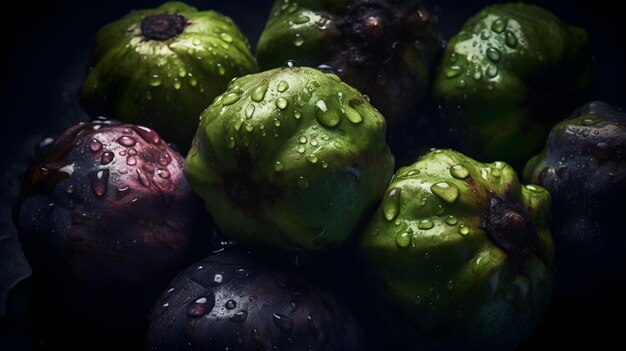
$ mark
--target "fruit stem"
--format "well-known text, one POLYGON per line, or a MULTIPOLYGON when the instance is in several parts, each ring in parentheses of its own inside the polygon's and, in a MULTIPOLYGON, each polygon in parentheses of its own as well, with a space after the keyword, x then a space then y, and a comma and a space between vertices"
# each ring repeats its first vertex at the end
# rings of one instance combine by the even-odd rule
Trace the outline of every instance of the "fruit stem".
POLYGON ((174 37, 182 33, 186 25, 187 25, 186 18, 180 15, 176 14, 160 13, 162 14, 147 15, 141 22, 141 30, 142 34, 146 39, 151 40, 165 41, 174 37))

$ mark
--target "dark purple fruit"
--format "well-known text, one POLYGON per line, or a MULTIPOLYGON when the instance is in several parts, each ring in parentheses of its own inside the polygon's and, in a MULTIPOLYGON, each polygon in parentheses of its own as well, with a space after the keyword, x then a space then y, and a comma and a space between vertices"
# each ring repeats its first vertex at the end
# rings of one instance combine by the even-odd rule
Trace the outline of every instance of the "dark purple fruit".
POLYGON ((254 259, 253 254, 234 253, 229 251, 209 256, 186 269, 175 278, 153 307, 147 339, 148 350, 252 350, 364 350, 364 343, 361 328, 348 312, 340 307, 334 298, 318 290, 294 273, 272 268, 266 264, 254 259))
POLYGON ((94 322, 107 326, 121 327, 144 322, 150 306, 158 294, 176 272, 197 258, 192 254, 199 237, 193 233, 199 218, 198 203, 182 173, 183 157, 169 147, 154 131, 144 127, 105 120, 74 125, 52 142, 25 174, 19 200, 15 208, 14 219, 25 254, 42 288, 42 295, 52 309, 75 320, 94 322))

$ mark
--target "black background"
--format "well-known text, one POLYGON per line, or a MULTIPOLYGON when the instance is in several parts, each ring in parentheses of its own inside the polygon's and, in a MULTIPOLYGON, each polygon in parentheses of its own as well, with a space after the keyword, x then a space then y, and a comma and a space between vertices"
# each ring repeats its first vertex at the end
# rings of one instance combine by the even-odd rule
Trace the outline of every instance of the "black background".
MULTIPOLYGON (((75 99, 86 71, 89 50, 96 31, 104 25, 119 18, 132 9, 149 8, 160 5, 160 1, 77 1, 61 0, 47 3, 20 1, 3 4, 0 20, 0 35, 3 48, 0 57, 0 113, 2 124, 0 128, 0 176, 3 205, 10 204, 17 191, 17 174, 25 168, 26 155, 42 137, 58 133, 74 123, 87 118, 75 99)), ((588 31, 598 66, 598 79, 593 99, 604 101, 619 107, 626 107, 626 27, 618 5, 612 5, 607 1, 596 1, 575 2, 563 0, 533 1, 553 12, 567 23, 581 27, 588 31)), ((560 347, 592 343, 597 347, 621 340, 620 335, 625 303, 614 305, 619 298, 599 301, 556 301, 537 336, 525 347, 530 348, 549 346, 560 347), (609 318, 618 318, 615 325, 609 318)), ((272 2, 243 0, 213 1, 189 1, 199 9, 214 9, 232 18, 249 39, 253 50, 267 18, 272 2)), ((449 39, 467 18, 493 1, 432 1, 425 2, 430 10, 439 16, 441 29, 445 39, 449 39)), ((13 231, 5 217, 0 223, 0 239, 13 231)), ((11 327, 6 319, 0 320, 0 350, 3 330, 11 327)), ((8 210, 3 207, 0 215, 7 216, 8 210)), ((572 111, 563 111, 563 119, 572 111)), ((0 246, 0 254, 6 254, 0 246)))

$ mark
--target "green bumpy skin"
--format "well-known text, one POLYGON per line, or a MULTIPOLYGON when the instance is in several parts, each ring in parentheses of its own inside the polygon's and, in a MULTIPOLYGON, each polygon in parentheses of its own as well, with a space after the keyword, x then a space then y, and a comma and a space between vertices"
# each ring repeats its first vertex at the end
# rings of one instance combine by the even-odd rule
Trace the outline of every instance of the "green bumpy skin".
POLYGON ((97 33, 92 54, 93 68, 82 86, 82 103, 89 112, 121 120, 127 123, 136 123, 148 126, 156 130, 167 140, 176 144, 182 150, 188 149, 198 124, 198 117, 214 98, 224 91, 232 78, 258 71, 256 62, 249 49, 248 41, 231 19, 213 11, 199 11, 181 2, 168 2, 155 9, 133 11, 124 17, 103 27, 97 33), (182 32, 164 40, 147 38, 141 26, 149 16, 161 14, 179 15, 184 17, 182 32))
POLYGON ((514 346, 529 335, 549 301, 552 285, 553 244, 548 225, 550 194, 537 185, 520 185, 515 171, 505 162, 481 163, 453 150, 433 150, 411 165, 399 169, 360 241, 361 250, 375 280, 382 299, 391 309, 393 314, 411 328, 412 333, 428 343, 447 346, 471 345, 480 348, 497 348, 514 346), (511 204, 516 211, 494 212, 493 220, 529 218, 519 223, 505 222, 499 226, 487 223, 488 212, 503 203, 511 204))
POLYGON ((457 129, 462 141, 461 146, 466 153, 476 157, 505 160, 517 167, 522 167, 526 161, 540 150, 552 124, 566 111, 571 111, 580 105, 592 79, 594 69, 593 60, 590 54, 587 33, 582 29, 564 24, 553 14, 539 7, 520 3, 490 5, 468 20, 457 35, 450 40, 443 56, 442 63, 434 81, 433 96, 441 105, 451 125, 457 129))
POLYGON ((201 116, 201 122, 184 167, 185 174, 194 191, 204 198, 206 206, 223 234, 243 244, 274 247, 294 251, 305 249, 324 250, 339 245, 353 232, 362 219, 373 211, 392 176, 394 161, 385 140, 386 124, 382 115, 366 101, 358 91, 344 83, 335 75, 304 67, 288 66, 247 76, 234 80, 226 92, 218 97, 201 116))

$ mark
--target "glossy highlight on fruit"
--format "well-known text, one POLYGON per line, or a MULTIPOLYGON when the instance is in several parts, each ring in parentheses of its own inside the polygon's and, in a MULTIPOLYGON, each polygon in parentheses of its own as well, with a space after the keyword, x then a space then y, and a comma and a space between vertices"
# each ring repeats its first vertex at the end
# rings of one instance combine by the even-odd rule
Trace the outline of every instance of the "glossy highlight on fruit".
POLYGON ((148 350, 175 350, 182 345, 191 350, 318 350, 364 350, 364 336, 360 326, 344 308, 330 295, 321 291, 296 273, 274 267, 250 253, 225 251, 210 256, 192 265, 178 275, 155 303, 151 314, 146 346, 148 350))
POLYGON ((539 150, 552 125, 564 111, 574 110, 584 99, 594 73, 593 59, 590 53, 588 35, 583 29, 567 25, 550 12, 537 6, 520 3, 507 3, 488 6, 469 19, 455 36, 449 41, 433 85, 432 96, 441 106, 442 111, 455 131, 455 137, 460 139, 459 146, 466 154, 479 158, 504 160, 521 169, 526 161, 539 150))
POLYGON ((626 196, 626 114, 612 106, 600 101, 593 101, 579 108, 568 118, 554 126, 547 140, 545 149, 529 161, 525 169, 525 180, 543 186, 551 193, 553 200, 552 230, 557 247, 556 264, 557 270, 555 285, 560 296, 572 298, 595 298, 626 290, 626 260, 622 252, 626 242, 622 234, 624 225, 623 202, 626 196))
POLYGON ((301 64, 337 74, 340 78, 370 97, 373 105, 383 113, 392 128, 398 127, 407 116, 407 111, 418 104, 425 95, 435 59, 441 48, 441 37, 437 25, 437 18, 429 13, 421 3, 416 1, 368 0, 338 1, 316 0, 276 0, 257 47, 257 55, 260 67, 265 70, 279 67, 285 60, 294 60, 301 64))
POLYGON ((408 325, 416 344, 441 347, 510 348, 525 340, 536 326, 549 302, 552 285, 552 270, 553 246, 548 225, 550 197, 546 189, 533 185, 520 185, 512 167, 504 162, 480 163, 454 150, 432 150, 410 166, 399 168, 380 205, 360 239, 361 254, 370 271, 381 299, 401 325, 408 325))
POLYGON ((304 249, 321 250, 332 248, 344 242, 355 228, 374 208, 392 175, 394 161, 385 140, 386 123, 382 115, 357 91, 339 80, 337 76, 288 62, 285 67, 239 78, 202 114, 200 126, 185 164, 185 173, 194 191, 204 198, 206 206, 224 235, 243 244, 266 246, 296 251, 304 249))
POLYGON ((93 67, 83 84, 81 95, 83 106, 94 115, 105 115, 129 123, 136 123, 153 128, 184 151, 188 149, 198 124, 198 117, 217 95, 223 92, 232 78, 258 71, 255 59, 250 52, 248 42, 231 19, 214 11, 199 11, 181 2, 168 2, 155 9, 133 11, 124 17, 103 27, 97 33, 91 59, 93 67))
POLYGON ((192 192, 182 173, 183 158, 166 144, 157 133, 146 127, 121 123, 110 120, 98 120, 72 126, 47 146, 38 159, 25 174, 14 216, 20 242, 36 278, 43 282, 42 294, 52 310, 61 311, 62 316, 79 320, 84 324, 114 329, 143 324, 146 311, 165 283, 180 269, 196 258, 205 240, 196 231, 203 213, 200 201, 192 192))

